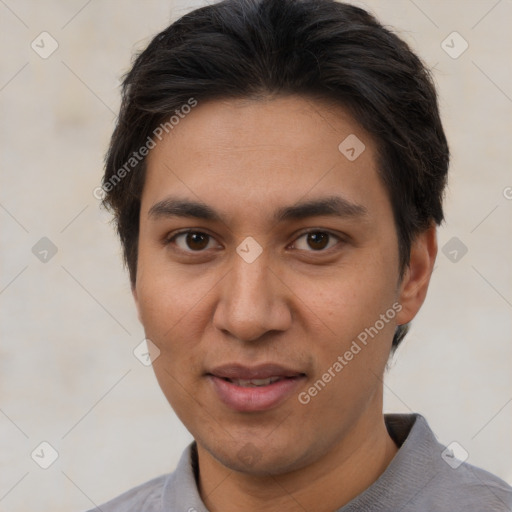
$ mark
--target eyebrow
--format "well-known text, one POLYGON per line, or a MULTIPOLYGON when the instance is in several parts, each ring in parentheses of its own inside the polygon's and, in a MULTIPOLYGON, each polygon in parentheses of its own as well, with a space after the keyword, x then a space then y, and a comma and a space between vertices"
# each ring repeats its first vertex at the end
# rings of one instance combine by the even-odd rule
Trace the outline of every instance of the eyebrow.
MULTIPOLYGON (((333 216, 345 218, 367 217, 368 212, 367 208, 360 204, 353 203, 339 196, 330 196, 321 199, 311 200, 280 208, 275 211, 273 218, 276 223, 292 220, 300 220, 316 216, 333 216)), ((219 213, 205 203, 174 197, 167 197, 153 205, 148 212, 148 217, 155 219, 171 217, 178 217, 195 218, 205 220, 223 222, 222 217, 219 213)))

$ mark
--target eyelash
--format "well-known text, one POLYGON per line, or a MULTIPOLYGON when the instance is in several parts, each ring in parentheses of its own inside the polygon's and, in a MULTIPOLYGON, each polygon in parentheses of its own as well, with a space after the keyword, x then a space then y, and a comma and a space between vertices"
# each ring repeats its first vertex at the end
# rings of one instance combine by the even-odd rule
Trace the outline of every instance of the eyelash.
MULTIPOLYGON (((295 240, 295 242, 301 238, 310 234, 327 234, 330 238, 334 238, 338 240, 338 243, 327 249, 304 251, 315 254, 326 254, 337 247, 336 246, 345 241, 342 237, 327 230, 315 229, 310 229, 299 234, 295 240)), ((202 231, 190 229, 186 229, 172 234, 166 237, 163 241, 164 247, 173 244, 176 238, 182 235, 192 234, 198 234, 205 235, 211 239, 215 238, 211 235, 202 231)), ((197 251, 189 250, 185 250, 178 247, 177 250, 185 253, 189 255, 201 255, 207 252, 207 249, 197 251)))

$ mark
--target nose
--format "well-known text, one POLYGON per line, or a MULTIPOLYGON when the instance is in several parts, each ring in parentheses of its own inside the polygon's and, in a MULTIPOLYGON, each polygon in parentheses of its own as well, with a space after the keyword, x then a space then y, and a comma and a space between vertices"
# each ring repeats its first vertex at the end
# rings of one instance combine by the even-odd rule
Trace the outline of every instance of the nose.
POLYGON ((258 340, 271 331, 285 331, 290 327, 292 319, 289 302, 287 295, 287 289, 276 276, 273 271, 268 265, 267 260, 263 254, 252 263, 248 263, 235 253, 231 270, 221 282, 220 297, 213 318, 213 326, 241 341, 249 342, 258 340))

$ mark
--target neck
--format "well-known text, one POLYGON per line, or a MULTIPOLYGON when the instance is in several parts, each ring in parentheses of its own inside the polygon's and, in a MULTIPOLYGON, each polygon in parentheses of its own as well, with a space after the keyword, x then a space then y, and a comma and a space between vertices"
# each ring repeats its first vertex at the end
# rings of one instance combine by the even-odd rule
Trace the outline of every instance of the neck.
POLYGON ((271 475, 262 477, 230 470, 214 458, 198 443, 199 475, 199 492, 204 503, 211 512, 254 512, 264 510, 268 512, 303 512, 308 509, 317 512, 331 512, 347 504, 379 478, 396 454, 398 448, 388 434, 380 407, 378 414, 369 412, 364 418, 360 418, 355 426, 326 454, 307 466, 286 474, 271 475))

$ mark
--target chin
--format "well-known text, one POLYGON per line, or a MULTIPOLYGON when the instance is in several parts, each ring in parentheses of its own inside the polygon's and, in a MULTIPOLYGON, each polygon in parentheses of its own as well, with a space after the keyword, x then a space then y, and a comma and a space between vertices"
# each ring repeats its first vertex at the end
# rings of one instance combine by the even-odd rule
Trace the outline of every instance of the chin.
POLYGON ((223 465, 231 470, 256 476, 274 476, 287 473, 301 468, 309 462, 309 456, 305 453, 300 453, 300 449, 295 442, 291 445, 290 441, 283 441, 281 446, 277 445, 276 441, 269 443, 262 439, 256 439, 253 441, 247 441, 227 444, 222 446, 218 446, 213 450, 208 449, 211 455, 223 465))

